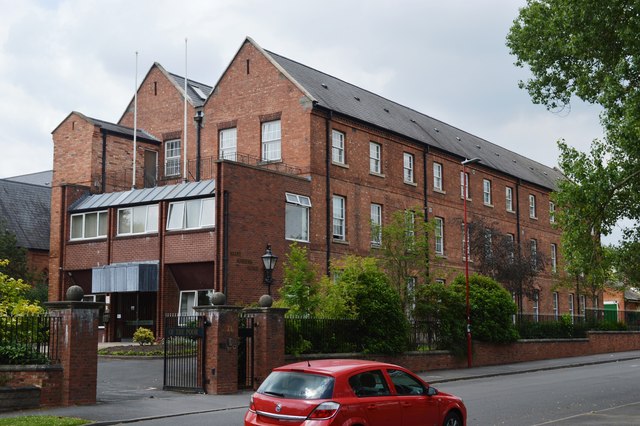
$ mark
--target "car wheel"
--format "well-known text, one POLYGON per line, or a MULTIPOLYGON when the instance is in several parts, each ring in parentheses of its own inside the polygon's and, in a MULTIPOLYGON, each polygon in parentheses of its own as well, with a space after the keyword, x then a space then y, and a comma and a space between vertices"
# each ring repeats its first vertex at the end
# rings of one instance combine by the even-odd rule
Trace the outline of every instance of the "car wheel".
POLYGON ((443 425, 444 426, 463 426, 462 421, 459 415, 460 414, 458 414, 454 412, 451 412, 446 415, 443 425))

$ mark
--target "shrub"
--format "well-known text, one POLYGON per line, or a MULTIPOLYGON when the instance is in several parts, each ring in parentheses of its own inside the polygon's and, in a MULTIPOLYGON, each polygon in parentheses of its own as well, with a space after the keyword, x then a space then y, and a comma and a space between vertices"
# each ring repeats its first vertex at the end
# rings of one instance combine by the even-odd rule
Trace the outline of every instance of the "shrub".
POLYGON ((335 283, 325 283, 325 298, 320 309, 325 309, 325 316, 356 319, 355 332, 362 337, 363 352, 368 353, 379 353, 390 354, 403 352, 407 347, 409 339, 409 328, 407 320, 402 310, 400 297, 397 291, 390 285, 386 276, 373 258, 362 258, 355 256, 347 256, 337 267, 339 274, 335 283))
POLYGON ((33 350, 33 348, 29 345, 19 345, 6 345, 0 346, 0 364, 11 365, 47 364, 49 361, 46 355, 33 350))
POLYGON ((155 340, 154 334, 149 328, 139 327, 135 332, 133 336, 133 341, 141 345, 148 344, 152 344, 155 340))
MULTIPOLYGON (((434 283, 419 287, 417 292, 415 313, 416 319, 430 321, 437 324, 437 336, 440 349, 447 349, 458 355, 463 355, 466 350, 466 282, 464 276, 459 276, 449 285, 434 283)), ((507 290, 491 278, 475 274, 469 278, 472 334, 473 339, 493 343, 507 343, 515 341, 519 338, 518 332, 512 322, 512 317, 516 312, 517 308, 507 290)))

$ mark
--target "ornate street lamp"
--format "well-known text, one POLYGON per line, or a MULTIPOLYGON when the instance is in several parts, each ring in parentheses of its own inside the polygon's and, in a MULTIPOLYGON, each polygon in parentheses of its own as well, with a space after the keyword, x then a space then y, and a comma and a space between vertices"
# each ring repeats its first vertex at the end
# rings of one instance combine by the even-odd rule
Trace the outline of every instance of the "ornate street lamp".
POLYGON ((265 253, 262 257, 263 264, 265 269, 264 280, 265 283, 268 287, 268 295, 271 295, 271 285, 273 281, 272 277, 272 273, 275 268, 278 258, 277 256, 272 253, 270 244, 268 244, 265 253))
POLYGON ((463 192, 464 214, 464 226, 463 230, 464 234, 464 245, 465 269, 466 297, 466 322, 467 328, 466 332, 467 338, 467 356, 468 368, 472 368, 472 338, 471 334, 470 301, 469 267, 469 234, 467 226, 467 208, 468 182, 466 168, 467 165, 480 162, 480 158, 475 158, 471 159, 466 159, 461 162, 463 169, 463 174, 462 179, 464 188, 463 192))

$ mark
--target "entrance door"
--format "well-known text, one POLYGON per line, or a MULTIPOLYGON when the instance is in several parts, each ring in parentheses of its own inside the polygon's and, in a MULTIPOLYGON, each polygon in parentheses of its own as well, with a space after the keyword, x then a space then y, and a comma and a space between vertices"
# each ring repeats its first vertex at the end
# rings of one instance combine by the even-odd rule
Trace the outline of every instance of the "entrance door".
POLYGON ((156 292, 124 292, 122 293, 114 293, 113 298, 117 299, 115 304, 116 308, 116 339, 121 340, 130 340, 138 327, 144 327, 149 329, 157 336, 155 325, 156 297, 156 292))
POLYGON ((144 153, 144 188, 156 187, 157 171, 157 152, 153 151, 145 150, 144 153))

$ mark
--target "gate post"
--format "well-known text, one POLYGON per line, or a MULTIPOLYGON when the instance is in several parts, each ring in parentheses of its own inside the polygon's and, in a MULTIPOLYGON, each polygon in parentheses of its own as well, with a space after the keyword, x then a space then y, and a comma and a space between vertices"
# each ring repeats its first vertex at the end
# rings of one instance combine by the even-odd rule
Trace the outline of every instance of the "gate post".
POLYGON ((261 308, 253 308, 245 309, 246 313, 254 318, 254 373, 255 382, 256 389, 260 384, 270 374, 273 368, 283 365, 285 362, 285 314, 288 310, 287 308, 278 308, 265 307, 261 308))
POLYGON ((204 369, 205 377, 203 377, 206 394, 229 394, 236 393, 238 389, 238 335, 239 313, 243 308, 226 305, 217 305, 215 306, 196 306, 194 310, 205 315, 211 325, 206 332, 204 369))
POLYGON ((56 343, 61 365, 63 369, 63 380, 60 399, 61 405, 95 404, 97 383, 98 312, 103 303, 74 301, 44 303, 51 317, 61 317, 59 340, 56 343))

